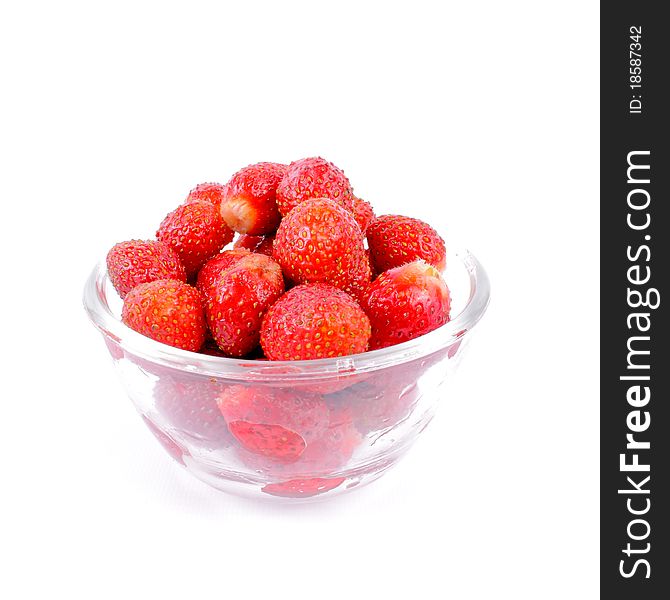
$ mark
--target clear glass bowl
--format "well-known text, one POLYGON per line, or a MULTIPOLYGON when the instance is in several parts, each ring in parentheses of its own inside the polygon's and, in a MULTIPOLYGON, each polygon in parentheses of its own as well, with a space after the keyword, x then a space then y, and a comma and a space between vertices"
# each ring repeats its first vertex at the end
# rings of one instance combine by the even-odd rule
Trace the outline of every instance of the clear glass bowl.
POLYGON ((429 423, 458 364, 473 328, 486 311, 489 300, 489 280, 478 260, 467 251, 448 252, 445 276, 452 295, 452 318, 446 325, 417 339, 388 348, 346 357, 308 361, 274 362, 234 359, 193 353, 161 344, 131 330, 120 321, 122 303, 108 278, 103 260, 93 270, 84 288, 84 306, 93 324, 102 334, 124 386, 142 418, 166 451, 196 477, 220 490, 238 494, 295 501, 333 496, 374 481, 399 460, 429 423), (273 423, 276 405, 302 412, 311 425, 299 435, 300 447, 280 459, 266 454, 263 448, 248 445, 249 437, 232 423, 229 429, 217 405, 217 399, 251 393, 269 422, 252 425, 281 432, 286 423, 273 423))

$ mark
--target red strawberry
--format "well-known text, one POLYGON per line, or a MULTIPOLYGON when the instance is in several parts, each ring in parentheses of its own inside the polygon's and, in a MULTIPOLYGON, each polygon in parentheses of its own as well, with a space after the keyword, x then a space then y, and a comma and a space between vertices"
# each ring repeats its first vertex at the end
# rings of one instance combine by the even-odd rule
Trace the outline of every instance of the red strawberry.
POLYGON ((449 290, 437 269, 423 261, 416 261, 384 272, 370 285, 363 298, 361 305, 369 317, 372 327, 372 333, 369 346, 370 350, 386 347, 418 337, 442 326, 449 320, 450 300, 449 290))
POLYGON ((233 246, 234 249, 247 249, 252 252, 266 255, 272 257, 273 255, 273 247, 275 235, 255 236, 243 234, 236 240, 233 246))
POLYGON ((231 441, 227 426, 217 406, 217 400, 223 389, 223 385, 215 380, 178 379, 163 377, 157 382, 153 392, 156 410, 161 417, 171 426, 181 433, 192 437, 209 449, 229 447, 231 441))
POLYGON ((217 344, 227 355, 241 357, 251 352, 259 344, 262 319, 268 308, 284 293, 284 282, 281 270, 278 264, 267 256, 234 249, 230 253, 246 253, 230 266, 222 269, 201 288, 205 296, 205 312, 208 325, 217 344))
POLYGON ((261 336, 261 344, 265 354, 271 360, 303 360, 342 356, 364 352, 367 348, 368 340, 370 336, 370 321, 356 301, 344 292, 326 284, 309 284, 295 287, 290 290, 270 308, 262 323, 261 336))
POLYGON ((412 425, 425 416, 425 410, 418 408, 416 416, 411 415, 422 398, 422 386, 418 384, 432 368, 437 373, 444 369, 444 361, 448 359, 448 349, 443 349, 431 355, 367 373, 365 378, 358 381, 353 385, 339 391, 325 395, 324 399, 331 408, 331 415, 338 410, 349 411, 356 427, 364 436, 373 431, 386 430, 396 426, 409 418, 412 425))
POLYGON ((367 237, 374 269, 379 273, 398 266, 420 259, 424 260, 441 271, 446 267, 446 251, 444 241, 432 227, 423 221, 409 217, 393 215, 385 215, 377 218, 369 225, 367 232, 367 237))
POLYGON ((329 198, 342 206, 349 211, 353 210, 353 197, 349 180, 341 170, 333 164, 320 157, 312 157, 299 160, 291 163, 288 167, 285 175, 277 188, 276 196, 279 210, 283 216, 287 215, 291 210, 302 202, 310 198, 329 198))
POLYGON ((329 410, 320 395, 303 393, 298 395, 290 389, 272 388, 257 386, 251 388, 237 385, 226 388, 219 397, 218 405, 231 433, 244 448, 250 452, 284 462, 292 462, 298 459, 304 451, 308 443, 319 437, 329 424, 329 410))
POLYGON ((372 279, 372 273, 368 250, 362 255, 358 265, 354 270, 354 277, 344 289, 349 294, 360 303, 372 279))
POLYGON ((186 282, 186 276, 184 268, 176 253, 167 245, 159 241, 149 240, 145 241, 137 240, 117 243, 108 253, 106 260, 108 274, 112 283, 122 299, 137 285, 161 279, 173 279, 186 282))
POLYGON ((330 413, 328 427, 315 439, 306 444, 304 451, 296 461, 288 463, 280 462, 267 457, 252 453, 242 448, 238 450, 238 456, 246 466, 271 477, 291 478, 318 475, 329 475, 344 466, 351 457, 354 451, 361 443, 362 437, 354 425, 352 413, 348 408, 335 408, 330 413))
POLYGON ((244 168, 237 172, 225 186, 220 208, 222 217, 229 227, 235 231, 245 234, 256 235, 266 234, 274 232, 277 228, 281 219, 276 200, 276 191, 278 185, 288 170, 286 165, 275 163, 258 163, 244 168))
POLYGON ((264 254, 270 257, 273 257, 273 249, 274 245, 275 235, 266 235, 254 251, 255 253, 264 254))
POLYGON ((225 225, 217 207, 208 202, 200 201, 195 201, 180 206, 165 217, 156 234, 159 240, 169 245, 176 251, 185 267, 187 276, 191 278, 209 258, 219 252, 221 248, 232 240, 233 232, 225 225))
POLYGON ((275 496, 293 498, 306 498, 315 496, 332 490, 340 486, 347 479, 343 477, 336 477, 334 478, 319 478, 297 479, 279 483, 266 484, 262 489, 262 492, 275 496))
POLYGON ((233 249, 245 249, 251 252, 255 251, 258 246, 262 243, 266 236, 260 235, 256 235, 240 234, 235 240, 233 245, 233 249))
POLYGON ((274 243, 273 254, 288 278, 297 283, 328 283, 342 289, 346 288, 354 279, 365 251, 359 228, 351 214, 333 201, 326 199, 315 199, 303 202, 281 221, 274 243))
POLYGON ((375 218, 374 210, 369 202, 357 197, 353 197, 353 215, 364 237, 370 224, 375 218))
POLYGON ((196 289, 182 282, 174 280, 160 280, 141 284, 129 292, 124 301, 122 312, 122 319, 125 324, 136 331, 157 341, 179 348, 196 352, 203 345, 206 332, 206 326, 201 296, 196 289))
POLYGON ((197 277, 196 286, 199 291, 206 295, 211 287, 216 281, 221 273, 227 270, 236 264, 242 258, 251 254, 248 250, 242 249, 233 249, 224 251, 211 257, 202 267, 199 271, 197 277))
POLYGON ((211 203, 218 208, 220 206, 223 195, 224 186, 217 183, 201 183, 191 190, 185 202, 185 203, 189 203, 197 201, 203 201, 211 203))
POLYGON ((325 398, 334 411, 336 407, 346 407, 351 413, 353 421, 360 432, 364 435, 370 432, 393 427, 408 416, 420 395, 419 388, 416 382, 419 372, 409 373, 405 381, 401 381, 403 374, 397 372, 397 366, 374 373, 368 380, 333 394, 329 394, 325 398))
POLYGON ((299 466, 303 472, 307 470, 311 472, 326 472, 341 468, 351 457, 355 449, 360 445, 362 438, 353 424, 353 415, 349 409, 345 407, 331 410, 328 429, 316 440, 309 443, 299 462, 299 466))
POLYGON ((371 256, 369 248, 367 249, 366 250, 366 256, 370 266, 371 276, 371 280, 374 280, 380 273, 376 271, 371 256))
POLYGON ((365 434, 371 431, 381 430, 396 426, 407 417, 420 397, 420 391, 418 385, 414 384, 404 388, 392 387, 386 387, 382 395, 372 402, 359 402, 352 406, 355 422, 361 433, 365 434))

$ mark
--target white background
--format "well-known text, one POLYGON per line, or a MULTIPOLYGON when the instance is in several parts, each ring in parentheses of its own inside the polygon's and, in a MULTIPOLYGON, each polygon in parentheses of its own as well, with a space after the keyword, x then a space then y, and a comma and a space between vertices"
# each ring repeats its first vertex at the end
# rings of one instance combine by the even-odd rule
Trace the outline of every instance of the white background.
POLYGON ((533 599, 596 598, 598 590, 598 287, 598 4, 574 0, 558 3, 528 2, 26 2, 4 3, 0 9, 1 104, 0 135, 3 384, 0 440, 3 482, 0 536, 2 598, 384 598, 533 599), (490 271, 494 299, 460 371, 460 385, 406 459, 373 486, 325 504, 285 508, 225 496, 194 480, 166 456, 138 418, 117 381, 101 339, 85 318, 79 295, 90 268, 118 240, 150 236, 162 218, 198 181, 225 180, 239 167, 261 160, 285 161, 319 153, 344 168, 360 194, 384 211, 424 217, 470 247, 490 271))

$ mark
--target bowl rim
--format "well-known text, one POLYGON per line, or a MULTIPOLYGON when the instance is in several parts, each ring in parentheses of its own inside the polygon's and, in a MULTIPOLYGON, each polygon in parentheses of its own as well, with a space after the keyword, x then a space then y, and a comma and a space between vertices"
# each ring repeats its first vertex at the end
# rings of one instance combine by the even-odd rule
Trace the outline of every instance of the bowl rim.
POLYGON ((84 286, 83 300, 84 308, 93 324, 105 337, 110 339, 132 354, 145 360, 179 370, 212 377, 240 380, 283 381, 307 380, 349 376, 353 374, 373 371, 425 357, 453 345, 470 332, 483 316, 490 302, 490 283, 486 271, 474 255, 465 248, 448 252, 448 261, 460 261, 467 271, 470 283, 470 292, 466 304, 458 314, 443 326, 422 336, 390 347, 342 357, 293 361, 263 361, 213 356, 187 351, 161 343, 132 330, 113 314, 107 301, 106 294, 108 276, 105 259, 98 262, 91 272, 84 286))

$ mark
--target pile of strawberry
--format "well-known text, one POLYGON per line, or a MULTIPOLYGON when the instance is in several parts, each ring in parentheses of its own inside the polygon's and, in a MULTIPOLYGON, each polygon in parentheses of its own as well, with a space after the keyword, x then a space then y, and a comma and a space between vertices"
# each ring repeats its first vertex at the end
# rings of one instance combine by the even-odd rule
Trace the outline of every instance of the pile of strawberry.
POLYGON ((376 217, 370 204, 354 195, 350 182, 341 169, 321 158, 306 158, 287 165, 263 162, 240 169, 225 185, 207 183, 196 186, 181 205, 167 215, 158 228, 155 240, 122 242, 114 246, 107 255, 107 271, 114 286, 124 300, 122 318, 127 326, 154 340, 186 350, 223 356, 281 360, 319 359, 354 354, 398 344, 434 330, 449 321, 450 295, 441 273, 445 266, 445 243, 433 228, 418 219, 393 215, 376 217))

